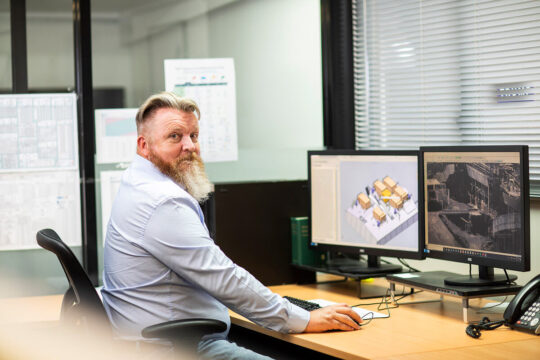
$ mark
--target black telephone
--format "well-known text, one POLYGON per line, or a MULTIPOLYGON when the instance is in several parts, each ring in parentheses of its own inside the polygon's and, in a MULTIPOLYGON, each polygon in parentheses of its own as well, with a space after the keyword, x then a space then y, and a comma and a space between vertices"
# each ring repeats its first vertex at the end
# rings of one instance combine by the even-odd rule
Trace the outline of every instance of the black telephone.
POLYGON ((509 304, 503 315, 506 325, 518 330, 529 332, 535 334, 540 334, 540 275, 538 275, 525 285, 509 304))
POLYGON ((510 328, 538 335, 540 334, 540 275, 537 275, 519 291, 508 305, 503 315, 504 320, 500 321, 491 322, 487 317, 483 318, 481 322, 469 325, 466 329, 466 334, 474 338, 479 338, 481 334, 481 330, 493 330, 503 325, 509 326, 510 328))

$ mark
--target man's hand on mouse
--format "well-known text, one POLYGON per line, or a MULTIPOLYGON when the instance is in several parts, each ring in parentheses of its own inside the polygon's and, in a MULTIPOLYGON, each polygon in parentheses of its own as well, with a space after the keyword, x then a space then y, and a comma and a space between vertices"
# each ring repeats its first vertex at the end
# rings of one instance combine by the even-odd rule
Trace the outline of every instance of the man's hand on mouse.
POLYGON ((343 330, 348 331, 353 330, 357 330, 361 327, 359 325, 362 321, 361 317, 347 304, 334 304, 310 312, 310 319, 304 332, 321 332, 331 330, 343 330))

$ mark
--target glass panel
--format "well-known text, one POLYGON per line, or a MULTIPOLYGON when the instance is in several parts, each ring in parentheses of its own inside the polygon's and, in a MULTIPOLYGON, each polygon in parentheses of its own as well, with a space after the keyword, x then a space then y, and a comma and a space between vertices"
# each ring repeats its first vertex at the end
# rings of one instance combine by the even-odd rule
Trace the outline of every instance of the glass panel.
POLYGON ((111 9, 111 5, 105 6, 99 1, 93 3, 93 65, 94 85, 95 89, 116 88, 123 92, 124 103, 107 104, 108 107, 137 107, 150 95, 165 89, 163 60, 179 58, 234 58, 236 74, 236 96, 239 160, 234 162, 206 164, 210 178, 214 182, 307 179, 305 149, 322 148, 322 94, 319 2, 315 0, 296 0, 292 1, 229 1, 222 5, 197 6, 190 2, 171 2, 150 6, 140 2, 133 2, 126 8, 111 9))
MULTIPOLYGON (((0 174, 3 192, 3 206, 0 218, 0 243, 2 247, 0 254, 0 296, 12 297, 63 293, 67 290, 68 284, 59 261, 51 252, 38 248, 22 250, 4 250, 14 243, 27 247, 37 247, 34 228, 56 227, 51 221, 46 219, 48 215, 61 213, 63 205, 72 205, 79 194, 67 197, 56 196, 60 187, 50 179, 60 179, 63 175, 53 171, 43 172, 30 169, 0 174), (29 210, 30 204, 34 198, 39 205, 29 210), (44 204, 50 204, 56 209, 51 209, 44 204), (12 204, 17 201, 21 206, 12 204)), ((39 0, 26 0, 26 7, 28 72, 29 90, 33 92, 65 92, 74 85, 73 26, 71 11, 72 0, 60 0, 44 2, 39 0)), ((25 120, 25 126, 13 131, 17 138, 19 152, 39 153, 39 146, 59 143, 42 141, 47 137, 54 137, 56 131, 65 135, 62 139, 73 139, 76 134, 73 124, 73 118, 62 118, 53 114, 73 115, 75 96, 70 99, 71 111, 64 111, 60 102, 50 103, 46 99, 28 100, 28 106, 20 112, 19 124, 25 120), (32 111, 35 106, 39 106, 39 111, 32 111), (43 120, 38 129, 36 124, 43 120)), ((9 0, 0 0, 0 80, 1 92, 11 92, 11 32, 9 20, 9 0)), ((62 239, 67 243, 80 243, 80 214, 76 211, 75 220, 65 225, 72 230, 69 235, 58 226, 55 230, 67 236, 62 239)), ((10 117, 5 109, 1 116, 4 120, 1 132, 8 133, 13 130, 10 126, 16 115, 10 117)), ((71 164, 68 172, 73 189, 78 189, 78 170, 71 164)), ((65 146, 76 157, 75 145, 66 141, 65 146)), ((75 246, 72 251, 81 260, 81 246, 75 246)), ((17 157, 20 166, 26 158, 28 164, 32 163, 32 157, 17 157)), ((54 215, 55 219, 68 217, 54 215)))
POLYGON ((72 4, 72 0, 58 0, 52 1, 26 0, 27 18, 28 85, 30 91, 47 92, 63 92, 74 89, 74 50, 72 4))
POLYGON ((10 17, 10 0, 0 0, 0 93, 10 93, 12 88, 11 52, 10 17))
MULTIPOLYGON (((238 161, 206 163, 206 168, 211 180, 216 183, 307 179, 307 163, 306 150, 323 148, 320 0, 232 0, 218 2, 168 1, 148 3, 144 1, 119 2, 116 9, 112 2, 92 1, 92 16, 93 74, 95 93, 110 89, 118 89, 118 100, 95 106, 99 108, 123 107, 136 108, 150 95, 165 90, 164 59, 232 58, 235 64, 238 161)), ((103 227, 117 181, 109 171, 125 169, 126 163, 96 164, 99 249, 102 249, 103 227)), ((100 276, 102 268, 102 252, 99 256, 100 276)), ((206 109, 201 108, 203 122, 206 109)))

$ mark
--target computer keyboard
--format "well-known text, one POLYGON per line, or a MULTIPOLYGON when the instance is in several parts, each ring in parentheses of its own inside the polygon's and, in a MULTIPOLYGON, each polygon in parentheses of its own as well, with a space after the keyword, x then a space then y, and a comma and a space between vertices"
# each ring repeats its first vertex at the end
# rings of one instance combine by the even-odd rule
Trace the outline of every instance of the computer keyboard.
POLYGON ((284 296, 285 300, 286 299, 293 304, 299 306, 299 307, 308 311, 312 311, 321 308, 321 306, 316 303, 296 298, 288 296, 284 296))

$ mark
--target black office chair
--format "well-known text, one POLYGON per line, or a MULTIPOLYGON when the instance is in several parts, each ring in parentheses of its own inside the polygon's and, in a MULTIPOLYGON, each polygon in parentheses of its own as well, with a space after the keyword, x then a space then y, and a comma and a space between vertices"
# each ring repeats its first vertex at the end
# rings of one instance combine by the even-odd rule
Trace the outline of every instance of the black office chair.
MULTIPOLYGON (((111 325, 102 303, 93 285, 76 257, 68 246, 63 242, 55 231, 51 229, 39 230, 36 236, 38 244, 43 248, 52 252, 57 256, 67 277, 70 286, 64 296, 61 307, 61 322, 83 328, 95 334, 95 331, 111 339, 112 335, 111 325)), ((165 322, 147 327, 142 330, 142 336, 151 339, 171 340, 175 348, 180 349, 195 351, 198 343, 203 335, 225 331, 227 327, 224 322, 212 319, 188 319, 165 322)))

